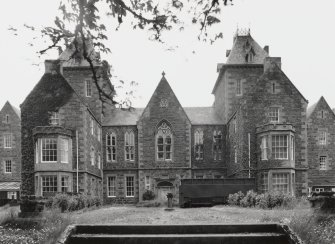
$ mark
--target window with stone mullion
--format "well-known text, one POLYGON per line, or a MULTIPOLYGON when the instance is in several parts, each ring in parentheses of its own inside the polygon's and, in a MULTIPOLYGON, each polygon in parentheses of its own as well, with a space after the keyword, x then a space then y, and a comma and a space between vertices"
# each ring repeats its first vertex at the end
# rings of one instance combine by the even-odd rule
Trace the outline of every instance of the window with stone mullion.
POLYGON ((107 134, 106 141, 107 161, 116 161, 116 136, 113 132, 112 134, 107 134))
POLYGON ((214 143, 213 148, 213 154, 214 160, 221 160, 222 158, 222 132, 220 131, 214 131, 213 138, 214 143))
POLYGON ((202 160, 203 158, 203 132, 198 130, 195 133, 195 159, 198 160, 202 160))
POLYGON ((156 150, 157 160, 172 160, 172 153, 173 149, 172 140, 172 135, 171 131, 169 127, 166 123, 162 123, 162 125, 158 128, 156 136, 156 150))

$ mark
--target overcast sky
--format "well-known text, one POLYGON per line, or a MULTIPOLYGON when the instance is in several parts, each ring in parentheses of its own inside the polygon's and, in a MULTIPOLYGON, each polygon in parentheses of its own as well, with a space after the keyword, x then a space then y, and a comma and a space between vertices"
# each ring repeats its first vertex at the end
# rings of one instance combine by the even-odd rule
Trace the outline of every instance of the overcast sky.
MULTIPOLYGON (((333 72, 335 65, 335 33, 334 29, 335 17, 335 0, 316 1, 310 0, 248 0, 234 0, 234 6, 224 8, 222 23, 216 27, 223 32, 224 38, 212 45, 197 41, 198 27, 190 27, 181 32, 172 32, 165 36, 166 44, 161 44, 149 41, 147 33, 142 31, 134 31, 127 25, 122 25, 119 31, 110 33, 109 46, 113 52, 106 58, 113 66, 114 72, 118 77, 128 82, 133 81, 139 82, 136 88, 136 97, 133 101, 133 107, 145 107, 161 77, 162 70, 166 72, 166 77, 177 96, 182 106, 211 106, 213 102, 213 96, 211 92, 217 77, 216 65, 226 61, 225 53, 226 49, 231 49, 234 34, 238 25, 242 28, 250 28, 252 37, 262 46, 270 45, 270 56, 278 56, 282 58, 282 69, 299 90, 309 101, 309 105, 313 104, 323 95, 331 106, 335 108, 335 89, 333 72), (171 47, 179 46, 173 51, 169 51, 171 47)), ((0 107, 8 100, 14 105, 18 107, 40 79, 44 71, 43 60, 36 59, 35 49, 26 44, 31 41, 31 35, 25 31, 16 36, 7 30, 9 26, 17 27, 25 24, 34 25, 51 24, 56 13, 59 2, 55 0, 36 0, 24 1, 2 1, 2 12, 0 16, 1 50, 2 57, 0 61, 1 72, 0 85, 0 107), (37 67, 36 63, 42 63, 37 67)), ((42 49, 46 44, 38 46, 42 49)))

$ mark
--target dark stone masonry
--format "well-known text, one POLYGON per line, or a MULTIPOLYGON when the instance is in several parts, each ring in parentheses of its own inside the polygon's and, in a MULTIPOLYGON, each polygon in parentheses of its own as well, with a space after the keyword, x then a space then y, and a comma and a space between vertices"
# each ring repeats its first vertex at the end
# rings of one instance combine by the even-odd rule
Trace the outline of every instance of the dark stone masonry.
MULTIPOLYGON (((212 93, 215 97, 212 107, 182 107, 164 74, 146 107, 125 110, 102 102, 88 63, 80 59, 70 60, 71 48, 62 53, 58 60, 45 60, 46 72, 21 105, 21 116, 8 102, 1 111, 0 170, 0 182, 21 182, 22 195, 52 196, 59 192, 85 193, 103 198, 105 203, 135 203, 143 200, 143 194, 148 190, 153 192, 157 200, 166 201, 167 192, 178 196, 181 179, 192 178, 218 179, 223 178, 256 177, 257 192, 279 191, 296 195, 306 194, 310 191, 335 191, 335 144, 335 115, 323 97, 314 105, 307 108, 308 102, 281 69, 281 58, 270 56, 268 46, 262 48, 247 32, 235 34, 232 49, 227 51, 227 63, 217 65, 218 75, 212 93), (4 147, 5 137, 12 130, 12 151, 4 147), (12 174, 4 174, 7 159, 12 159, 12 174), (8 114, 12 120, 5 121, 8 114)), ((113 89, 109 80, 100 77, 99 84, 108 93, 113 89)), ((102 72, 102 65, 96 60, 94 66, 96 73, 102 72)), ((92 57, 100 57, 93 50, 92 57)))

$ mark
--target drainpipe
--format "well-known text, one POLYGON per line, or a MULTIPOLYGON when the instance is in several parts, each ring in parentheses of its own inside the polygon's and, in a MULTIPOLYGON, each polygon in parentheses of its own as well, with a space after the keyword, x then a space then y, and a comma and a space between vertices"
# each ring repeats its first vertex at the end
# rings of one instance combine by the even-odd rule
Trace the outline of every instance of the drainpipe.
POLYGON ((77 185, 77 193, 79 193, 79 158, 78 151, 79 153, 78 139, 79 141, 78 136, 78 132, 76 129, 76 159, 77 163, 76 161, 77 165, 76 167, 77 183, 76 181, 77 185))
POLYGON ((248 170, 249 174, 248 173, 250 179, 251 176, 250 171, 250 133, 248 133, 248 160, 249 172, 248 170))

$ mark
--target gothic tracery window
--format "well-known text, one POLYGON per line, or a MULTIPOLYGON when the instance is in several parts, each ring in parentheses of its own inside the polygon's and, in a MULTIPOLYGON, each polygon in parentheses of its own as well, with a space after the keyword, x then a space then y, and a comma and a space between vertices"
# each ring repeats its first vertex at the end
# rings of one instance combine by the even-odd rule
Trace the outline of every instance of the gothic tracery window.
POLYGON ((135 146, 134 133, 133 131, 127 131, 125 134, 125 160, 128 161, 134 161, 135 150, 135 146))
POLYGON ((199 130, 197 130, 194 135, 195 137, 195 143, 194 147, 195 153, 195 159, 198 160, 203 160, 203 147, 204 149, 203 140, 203 131, 199 130))
POLYGON ((222 160, 222 132, 219 130, 215 130, 213 133, 213 154, 214 160, 222 160))
POLYGON ((156 141, 156 147, 157 159, 160 160, 172 160, 172 138, 173 138, 171 130, 169 126, 164 122, 159 126, 158 130, 157 128, 156 141))

